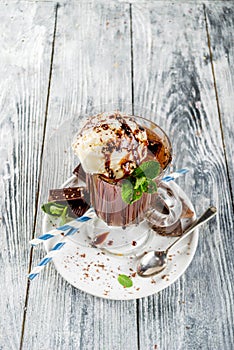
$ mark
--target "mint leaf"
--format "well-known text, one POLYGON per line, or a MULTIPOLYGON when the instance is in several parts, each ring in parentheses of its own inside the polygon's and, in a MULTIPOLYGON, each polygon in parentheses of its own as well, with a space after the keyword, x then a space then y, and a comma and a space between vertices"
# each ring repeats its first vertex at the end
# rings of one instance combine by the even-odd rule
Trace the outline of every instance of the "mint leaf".
POLYGON ((60 217, 61 218, 60 225, 64 225, 67 222, 73 219, 68 216, 68 207, 64 205, 53 202, 49 202, 42 205, 41 208, 46 214, 56 217, 60 217))
POLYGON ((123 287, 128 288, 129 288, 133 286, 133 283, 131 279, 127 276, 123 274, 120 274, 118 277, 118 281, 123 287))
MULTIPOLYGON (((160 171, 160 164, 156 161, 148 161, 143 163, 142 163, 139 167, 135 169, 137 174, 137 178, 140 174, 144 173, 142 174, 148 179, 153 179, 157 177, 160 171)), ((134 173, 133 174, 134 176, 134 173)), ((142 175, 141 176, 142 178, 142 175)))
POLYGON ((130 179, 124 179, 122 183, 121 193, 123 201, 128 204, 130 204, 132 200, 134 192, 134 190, 132 182, 131 183, 130 179))
POLYGON ((149 181, 146 183, 146 190, 144 192, 151 194, 155 193, 156 191, 157 193, 157 186, 155 182, 151 180, 147 180, 149 181))
POLYGON ((64 210, 64 208, 68 208, 65 206, 57 203, 51 202, 49 202, 42 205, 41 208, 46 214, 59 217, 60 216, 61 216, 64 210))

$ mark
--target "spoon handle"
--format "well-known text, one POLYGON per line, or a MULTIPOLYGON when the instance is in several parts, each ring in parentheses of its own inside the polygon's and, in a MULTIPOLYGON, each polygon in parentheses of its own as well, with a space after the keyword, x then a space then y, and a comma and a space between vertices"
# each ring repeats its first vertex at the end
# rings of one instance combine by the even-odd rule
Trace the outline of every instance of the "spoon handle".
POLYGON ((189 228, 185 230, 182 236, 180 237, 167 248, 166 252, 167 252, 175 245, 180 241, 185 238, 192 232, 193 232, 195 228, 197 228, 209 220, 214 216, 215 216, 217 211, 216 207, 212 206, 211 206, 196 220, 195 220, 189 228))

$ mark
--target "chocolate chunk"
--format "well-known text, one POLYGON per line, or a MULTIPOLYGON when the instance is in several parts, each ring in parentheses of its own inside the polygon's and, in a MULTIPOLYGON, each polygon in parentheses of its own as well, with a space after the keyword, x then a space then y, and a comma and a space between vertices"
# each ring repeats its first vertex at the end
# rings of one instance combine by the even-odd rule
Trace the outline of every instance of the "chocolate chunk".
POLYGON ((86 174, 82 166, 81 165, 80 163, 73 171, 73 174, 77 176, 79 179, 80 180, 84 182, 86 182, 86 174))
POLYGON ((51 189, 49 192, 49 196, 48 201, 51 202, 55 201, 58 202, 67 200, 71 201, 73 200, 82 199, 86 197, 87 191, 84 187, 67 187, 69 188, 57 189, 51 189))
POLYGON ((78 199, 78 200, 69 201, 67 202, 70 208, 70 209, 75 216, 78 217, 82 216, 88 210, 90 206, 87 202, 82 199, 78 199))

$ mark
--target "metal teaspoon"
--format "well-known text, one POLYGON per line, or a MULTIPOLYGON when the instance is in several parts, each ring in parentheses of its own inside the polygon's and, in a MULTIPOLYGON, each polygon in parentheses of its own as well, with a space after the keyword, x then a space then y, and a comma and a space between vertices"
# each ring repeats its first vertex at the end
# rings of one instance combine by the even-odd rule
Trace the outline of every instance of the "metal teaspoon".
POLYGON ((166 268, 168 262, 168 258, 167 258, 169 250, 180 241, 185 238, 198 227, 206 222, 216 215, 217 209, 213 206, 209 207, 200 217, 191 224, 191 226, 186 229, 181 237, 180 237, 174 242, 164 251, 151 251, 145 254, 140 260, 137 266, 137 272, 139 276, 144 277, 149 277, 157 274, 166 268))

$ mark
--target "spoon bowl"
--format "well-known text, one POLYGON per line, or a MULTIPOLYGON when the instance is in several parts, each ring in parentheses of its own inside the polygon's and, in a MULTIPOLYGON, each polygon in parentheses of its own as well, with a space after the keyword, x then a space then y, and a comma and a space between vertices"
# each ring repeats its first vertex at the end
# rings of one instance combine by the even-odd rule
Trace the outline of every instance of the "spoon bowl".
POLYGON ((159 273, 166 268, 168 261, 166 252, 162 251, 151 251, 145 255, 140 261, 140 262, 137 267, 137 273, 141 276, 145 277, 149 277, 158 273, 159 273))

